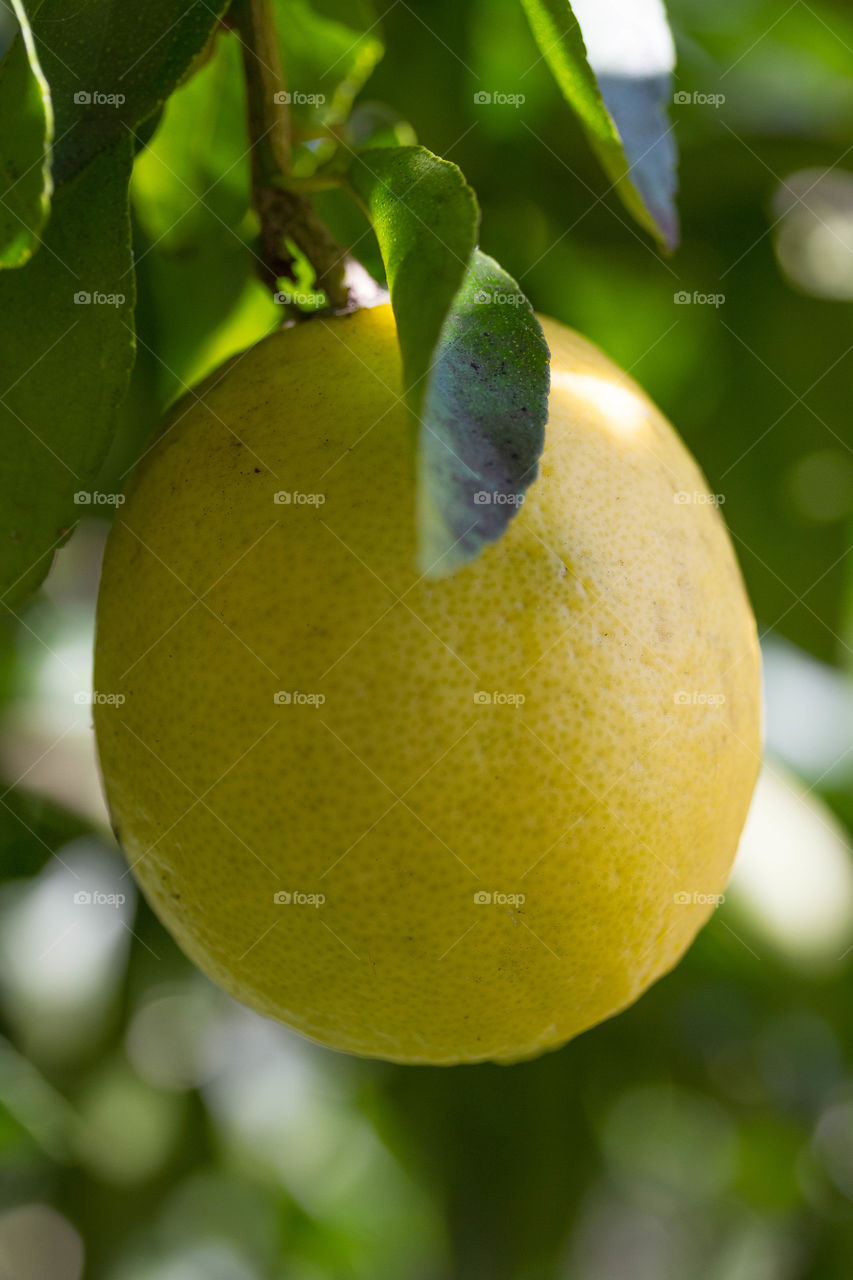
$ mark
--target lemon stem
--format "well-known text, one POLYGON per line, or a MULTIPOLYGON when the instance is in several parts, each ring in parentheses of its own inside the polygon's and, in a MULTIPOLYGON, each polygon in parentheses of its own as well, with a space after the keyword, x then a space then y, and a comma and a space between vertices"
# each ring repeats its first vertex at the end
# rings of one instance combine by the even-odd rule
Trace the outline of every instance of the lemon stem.
POLYGON ((246 90, 247 123, 251 152, 252 202, 261 224, 261 262, 258 273, 273 293, 277 291, 279 277, 294 279, 297 265, 291 245, 304 255, 314 269, 317 286, 324 290, 333 309, 345 308, 349 302, 345 276, 345 255, 304 195, 287 188, 292 154, 290 103, 280 52, 272 0, 234 0, 229 16, 241 42, 246 90))

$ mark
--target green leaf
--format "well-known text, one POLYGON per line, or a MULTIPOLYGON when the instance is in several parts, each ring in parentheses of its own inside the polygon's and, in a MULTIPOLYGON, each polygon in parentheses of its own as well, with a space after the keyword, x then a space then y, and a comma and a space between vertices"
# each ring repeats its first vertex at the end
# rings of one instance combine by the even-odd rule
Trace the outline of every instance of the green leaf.
POLYGON ((37 875, 50 858, 60 847, 81 836, 93 832, 92 824, 48 798, 20 788, 12 788, 0 783, 0 879, 12 879, 37 875))
POLYGON ((18 267, 26 262, 38 246, 41 232, 48 216, 52 186, 48 156, 53 134, 53 116, 48 86, 41 70, 27 15, 20 0, 11 0, 21 29, 0 63, 0 267, 18 267))
POLYGON ((419 439, 418 478, 419 555, 423 571, 435 577, 451 572, 500 537, 523 502, 526 489, 536 477, 548 413, 549 353, 542 330, 530 305, 514 280, 493 260, 477 250, 444 324, 428 378, 419 439))
POLYGON ((475 196, 458 167, 419 146, 366 150, 353 159, 348 172, 350 184, 367 209, 379 241, 396 320, 403 364, 404 390, 411 413, 418 416, 426 388, 425 379, 444 319, 460 286, 477 237, 479 214, 475 196))
POLYGON ((89 492, 110 441, 115 411, 125 392, 134 354, 132 319, 134 292, 127 193, 133 137, 127 132, 121 140, 57 192, 41 250, 23 268, 0 274, 0 348, 3 352, 3 381, 0 399, 0 430, 4 443, 4 462, 0 479, 0 596, 9 607, 33 589, 47 573, 55 547, 64 539, 82 508, 73 501, 77 491, 89 492), (103 299, 117 295, 124 299, 114 305, 103 299))
POLYGON ((134 356, 133 310, 135 292, 127 193, 137 126, 152 118, 206 48, 227 0, 191 0, 177 16, 172 0, 153 0, 141 8, 110 0, 68 7, 62 0, 39 0, 29 6, 36 48, 51 91, 57 138, 50 157, 57 193, 41 251, 16 272, 0 276, 0 333, 7 390, 0 398, 0 421, 6 442, 6 464, 0 486, 4 522, 0 542, 0 596, 10 608, 38 584, 48 570, 54 549, 65 539, 79 511, 74 492, 91 495, 93 480, 110 446, 117 409, 125 393, 134 356))
POLYGON ((191 253, 214 238, 226 243, 245 238, 239 233, 249 207, 250 161, 246 138, 245 99, 240 45, 236 37, 218 39, 209 61, 171 96, 165 107, 158 130, 135 161, 131 189, 132 207, 148 235, 161 251, 191 253))
POLYGON ((308 0, 277 0, 276 7, 283 62, 293 110, 298 114, 313 115, 327 124, 339 123, 347 117, 355 97, 384 53, 384 44, 370 6, 347 0, 337 0, 331 5, 332 15, 323 14, 308 0))
POLYGON ((383 256, 402 355, 404 393, 418 426, 418 495, 419 558, 423 572, 437 577, 453 571, 502 534, 535 476, 544 438, 548 391, 548 350, 539 324, 517 284, 493 260, 474 249, 479 219, 475 197, 457 167, 419 147, 377 149, 362 153, 350 166, 350 182, 369 210, 383 256))
POLYGON ((573 106, 603 166, 632 215, 668 249, 675 248, 680 237, 674 199, 676 188, 676 150, 664 105, 671 100, 674 47, 661 0, 574 0, 574 13, 568 0, 522 0, 535 38, 566 99, 573 106))
MULTIPOLYGON (((151 367, 157 398, 164 404, 208 373, 213 365, 262 337, 281 320, 281 312, 257 277, 253 248, 258 226, 249 210, 250 162, 246 139, 245 100, 241 52, 237 38, 219 38, 210 59, 168 99, 160 126, 145 151, 136 156, 131 184, 131 205, 137 224, 135 247, 140 296, 145 299, 145 310, 137 318, 140 347, 138 374, 151 367)), ((150 415, 138 425, 150 432, 150 415)), ((133 446, 121 456, 132 462, 133 446)), ((136 454, 142 442, 136 435, 136 454)))
POLYGON ((57 185, 81 172, 96 157, 157 110, 177 85, 207 43, 228 0, 193 0, 179 7, 171 0, 150 0, 140 5, 114 0, 68 5, 67 0, 43 0, 32 25, 41 63, 50 86, 56 121, 56 142, 53 154, 54 181, 57 185))
POLYGON ((369 101, 359 103, 352 112, 343 130, 343 136, 347 145, 354 150, 394 146, 416 146, 417 142, 414 128, 396 109, 382 102, 369 101))

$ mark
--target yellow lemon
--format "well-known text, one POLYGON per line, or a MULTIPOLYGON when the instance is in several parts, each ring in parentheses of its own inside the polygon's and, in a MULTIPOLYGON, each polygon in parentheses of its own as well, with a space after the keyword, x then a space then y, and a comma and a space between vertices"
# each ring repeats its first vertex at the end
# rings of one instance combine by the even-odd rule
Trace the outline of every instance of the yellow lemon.
POLYGON ((278 332, 235 359, 178 408, 141 466, 109 538, 99 600, 96 664, 97 694, 95 719, 103 777, 115 827, 148 900, 189 956, 232 995, 328 1046, 403 1062, 446 1063, 518 1059, 556 1046, 627 1005, 674 965, 717 904, 744 822, 759 763, 759 661, 754 622, 726 530, 701 474, 675 433, 639 388, 593 345, 554 321, 542 321, 553 358, 550 418, 540 473, 504 537, 448 580, 426 580, 415 570, 413 453, 402 403, 393 313, 383 307, 278 332))

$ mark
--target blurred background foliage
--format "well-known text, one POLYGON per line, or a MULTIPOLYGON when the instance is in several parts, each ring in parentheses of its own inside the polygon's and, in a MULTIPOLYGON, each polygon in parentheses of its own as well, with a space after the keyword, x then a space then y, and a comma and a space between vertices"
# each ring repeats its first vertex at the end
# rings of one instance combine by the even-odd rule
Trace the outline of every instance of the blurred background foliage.
MULTIPOLYGON (((358 1061, 317 1048, 234 1004, 192 969, 136 894, 109 833, 98 787, 90 725, 92 617, 106 518, 84 521, 20 620, 0 629, 0 1019, 0 1277, 4 1280, 544 1280, 847 1280, 853 1268, 853 916, 853 606, 851 602, 853 259, 853 13, 843 1, 670 0, 679 58, 674 125, 681 152, 682 249, 665 260, 625 216, 558 93, 515 0, 432 0, 426 15, 397 0, 376 24, 366 5, 287 3, 286 57, 294 86, 328 93, 325 110, 305 113, 300 163, 307 173, 322 155, 324 126, 345 127, 351 137, 421 142, 460 164, 483 206, 482 246, 515 276, 538 309, 581 329, 635 375, 678 426, 724 504, 760 625, 765 650, 768 759, 727 898, 679 968, 626 1013, 541 1060, 508 1068, 411 1069, 358 1061), (525 96, 522 106, 475 104, 481 90, 525 96)), ((118 491, 168 401, 230 354, 267 332, 280 316, 252 274, 253 238, 238 52, 226 33, 140 141, 133 190, 140 354, 119 435, 97 488, 118 491)), ((376 270, 377 250, 361 214, 341 195, 323 194, 317 203, 340 237, 376 270)))

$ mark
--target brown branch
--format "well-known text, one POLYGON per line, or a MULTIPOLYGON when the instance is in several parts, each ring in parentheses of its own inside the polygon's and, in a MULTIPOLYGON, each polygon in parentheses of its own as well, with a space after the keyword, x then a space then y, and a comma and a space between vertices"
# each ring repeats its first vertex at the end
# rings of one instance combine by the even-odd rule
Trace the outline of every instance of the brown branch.
POLYGON ((345 255, 305 196, 286 187, 290 170, 292 146, 289 103, 271 0, 235 0, 229 14, 241 41, 245 80, 248 130, 251 147, 252 203, 260 219, 262 264, 258 273, 273 293, 277 290, 279 276, 295 277, 296 261, 288 245, 288 240, 307 258, 315 271, 317 286, 325 291, 332 307, 340 310, 348 305, 348 292, 345 279, 345 255))

